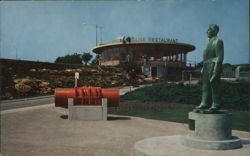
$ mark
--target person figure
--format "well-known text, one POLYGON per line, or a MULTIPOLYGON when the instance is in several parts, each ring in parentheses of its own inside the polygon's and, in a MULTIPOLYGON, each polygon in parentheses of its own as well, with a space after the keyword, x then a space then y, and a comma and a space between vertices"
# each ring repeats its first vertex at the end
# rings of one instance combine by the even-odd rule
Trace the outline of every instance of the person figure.
POLYGON ((215 24, 210 24, 208 30, 207 29, 208 42, 205 48, 203 55, 203 67, 201 73, 202 71, 202 99, 200 105, 195 108, 199 110, 203 110, 207 109, 212 112, 219 110, 221 106, 220 99, 220 79, 222 71, 222 66, 224 55, 224 50, 223 41, 217 37, 217 35, 219 31, 219 26, 215 24), (210 102, 211 103, 211 107, 209 109, 209 107, 210 102))

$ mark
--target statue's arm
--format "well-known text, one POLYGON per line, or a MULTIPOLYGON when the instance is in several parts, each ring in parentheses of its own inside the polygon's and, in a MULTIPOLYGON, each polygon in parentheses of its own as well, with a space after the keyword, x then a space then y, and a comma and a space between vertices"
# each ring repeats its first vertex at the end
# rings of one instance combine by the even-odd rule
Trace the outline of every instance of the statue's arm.
POLYGON ((217 58, 215 62, 215 66, 213 72, 216 74, 220 74, 222 71, 222 64, 224 57, 224 47, 223 42, 222 40, 218 40, 217 44, 216 45, 216 56, 217 58))
POLYGON ((223 42, 222 40, 218 40, 217 44, 216 45, 216 56, 215 63, 212 76, 210 80, 210 82, 214 81, 216 77, 219 78, 220 76, 221 71, 222 73, 222 64, 224 57, 224 47, 223 42))

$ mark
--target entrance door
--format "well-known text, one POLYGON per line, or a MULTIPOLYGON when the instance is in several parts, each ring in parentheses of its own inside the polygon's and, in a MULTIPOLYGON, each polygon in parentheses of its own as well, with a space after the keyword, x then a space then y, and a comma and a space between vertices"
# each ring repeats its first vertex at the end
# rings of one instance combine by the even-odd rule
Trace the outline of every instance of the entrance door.
POLYGON ((157 67, 151 67, 151 76, 153 77, 157 77, 157 67))

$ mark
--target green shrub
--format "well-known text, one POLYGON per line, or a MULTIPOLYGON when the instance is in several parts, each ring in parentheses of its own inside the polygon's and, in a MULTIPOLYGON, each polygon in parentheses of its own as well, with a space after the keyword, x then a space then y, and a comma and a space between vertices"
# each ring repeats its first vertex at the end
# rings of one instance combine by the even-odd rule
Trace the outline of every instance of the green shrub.
MULTIPOLYGON (((143 102, 147 101, 148 102, 160 102, 173 103, 188 104, 199 105, 199 104, 201 100, 201 84, 186 86, 178 84, 172 83, 162 83, 160 84, 155 84, 155 85, 142 88, 136 90, 132 92, 129 92, 121 97, 122 100, 138 100, 143 102)), ((224 80, 221 84, 221 88, 222 92, 221 96, 222 104, 223 108, 231 109, 244 110, 250 110, 250 82, 224 82, 224 80)))
POLYGON ((182 79, 181 75, 175 74, 166 74, 162 76, 161 79, 169 81, 181 81, 182 79))

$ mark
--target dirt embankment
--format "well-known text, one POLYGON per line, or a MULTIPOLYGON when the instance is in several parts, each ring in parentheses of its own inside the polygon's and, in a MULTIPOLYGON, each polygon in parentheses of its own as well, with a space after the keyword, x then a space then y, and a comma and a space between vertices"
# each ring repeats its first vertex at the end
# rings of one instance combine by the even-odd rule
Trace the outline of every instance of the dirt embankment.
MULTIPOLYGON (((117 86, 126 85, 129 83, 129 79, 126 73, 122 69, 114 67, 108 67, 86 66, 72 65, 48 63, 44 62, 39 62, 18 60, 14 60, 0 59, 1 67, 1 83, 2 81, 1 90, 1 99, 7 99, 29 97, 42 95, 53 94, 55 88, 59 88, 74 87, 75 84, 74 79, 75 72, 80 72, 80 77, 78 81, 78 86, 88 85, 104 87, 113 87, 117 86)), ((141 83, 143 83, 143 76, 137 80, 141 83)))

